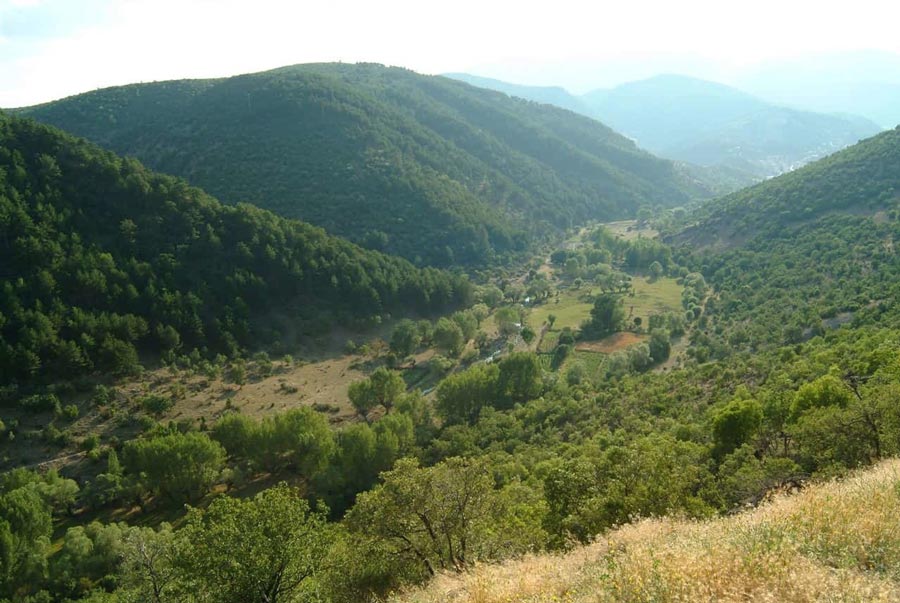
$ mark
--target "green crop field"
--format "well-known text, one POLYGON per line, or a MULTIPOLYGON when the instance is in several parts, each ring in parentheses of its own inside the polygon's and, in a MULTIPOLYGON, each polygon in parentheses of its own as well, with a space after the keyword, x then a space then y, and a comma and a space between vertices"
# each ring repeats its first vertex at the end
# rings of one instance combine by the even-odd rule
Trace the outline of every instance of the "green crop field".
POLYGON ((584 351, 574 351, 566 360, 564 364, 563 371, 568 370, 572 365, 577 364, 583 365, 587 373, 591 378, 595 378, 600 375, 601 369, 606 360, 606 354, 584 351))
MULTIPOLYGON (((668 312, 680 312, 682 286, 677 283, 675 279, 664 277, 650 283, 643 277, 635 277, 634 282, 635 296, 626 295, 622 300, 627 315, 631 321, 635 317, 640 317, 645 326, 650 315, 668 312)), ((590 311, 593 305, 590 300, 592 295, 599 294, 599 289, 590 290, 586 287, 578 290, 569 289, 561 290, 558 298, 551 298, 548 302, 534 307, 527 322, 538 331, 551 314, 557 316, 552 331, 558 331, 566 327, 576 329, 590 317, 590 311)), ((546 344, 552 341, 548 332, 542 351, 546 351, 546 344)))
POLYGON ((534 307, 529 317, 529 323, 536 331, 544 323, 551 314, 557 316, 553 328, 555 330, 560 330, 566 327, 577 329, 589 316, 593 304, 590 300, 591 294, 600 292, 597 290, 592 292, 589 288, 585 287, 578 290, 572 289, 560 290, 558 298, 550 298, 547 302, 534 307))
POLYGON ((635 291, 634 297, 626 296, 623 301, 627 316, 636 317, 641 317, 645 326, 650 315, 668 312, 681 312, 681 295, 683 288, 677 283, 675 279, 664 277, 650 283, 644 277, 635 277, 633 284, 635 291))

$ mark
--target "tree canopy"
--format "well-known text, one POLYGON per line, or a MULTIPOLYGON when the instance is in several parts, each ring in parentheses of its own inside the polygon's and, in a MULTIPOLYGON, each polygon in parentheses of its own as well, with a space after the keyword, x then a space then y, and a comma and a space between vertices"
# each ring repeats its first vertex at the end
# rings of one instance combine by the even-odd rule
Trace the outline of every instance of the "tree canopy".
POLYGON ((195 350, 233 354, 274 340, 279 323, 270 319, 276 309, 286 314, 310 337, 341 321, 363 325, 388 312, 431 312, 468 304, 473 290, 465 278, 429 269, 421 270, 404 261, 361 249, 304 223, 287 220, 248 205, 224 206, 183 181, 150 172, 132 159, 121 159, 94 146, 28 120, 0 115, 0 252, 4 258, 0 288, 0 372, 12 379, 73 377, 95 370, 127 375, 140 369, 139 352, 157 355, 195 350))

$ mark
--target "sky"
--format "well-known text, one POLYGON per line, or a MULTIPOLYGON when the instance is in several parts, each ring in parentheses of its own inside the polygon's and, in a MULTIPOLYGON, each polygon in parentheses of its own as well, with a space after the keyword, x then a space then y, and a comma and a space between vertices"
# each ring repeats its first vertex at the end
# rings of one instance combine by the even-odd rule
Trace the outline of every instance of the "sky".
POLYGON ((682 0, 554 1, 458 0, 432 3, 427 0, 297 0, 293 1, 257 0, 0 0, 0 107, 25 106, 112 85, 170 79, 227 76, 298 63, 326 61, 375 62, 403 66, 423 73, 468 72, 525 84, 557 84, 578 93, 667 71, 727 81, 762 64, 826 53, 872 50, 900 53, 900 7, 887 0, 855 0, 851 3, 828 0, 682 0))

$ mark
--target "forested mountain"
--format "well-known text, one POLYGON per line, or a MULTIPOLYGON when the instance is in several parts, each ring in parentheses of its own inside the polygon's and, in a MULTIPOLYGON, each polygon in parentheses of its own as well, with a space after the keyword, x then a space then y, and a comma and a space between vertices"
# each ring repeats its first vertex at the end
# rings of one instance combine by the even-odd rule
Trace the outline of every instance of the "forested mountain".
POLYGON ((706 167, 714 166, 742 174, 741 181, 769 177, 800 166, 877 133, 882 128, 867 119, 848 114, 834 115, 791 109, 771 104, 749 94, 722 84, 678 75, 662 75, 576 96, 558 88, 527 87, 464 74, 452 74, 456 78, 477 85, 535 101, 555 104, 597 119, 635 140, 639 146, 661 156, 706 167))
POLYGON ((885 132, 795 171, 698 207, 663 208, 687 197, 679 171, 589 118, 450 81, 377 66, 310 65, 227 79, 140 85, 100 91, 27 111, 80 125, 82 134, 228 191, 238 199, 270 200, 284 211, 312 212, 332 228, 433 262, 479 262, 514 255, 554 227, 641 207, 637 220, 572 229, 554 251, 541 247, 520 260, 478 271, 481 282, 361 248, 317 228, 244 203, 224 205, 198 188, 30 119, 0 115, 0 463, 0 478, 0 601, 84 603, 260 601, 350 603, 445 600, 449 596, 493 602, 564 595, 573 600, 680 600, 713 593, 722 600, 817 600, 827 579, 852 598, 895 601, 900 570, 896 460, 859 485, 808 486, 900 454, 900 260, 900 128, 885 132), (806 487, 808 494, 734 518, 711 518, 762 504, 769 492, 806 487), (342 344, 310 356, 296 340, 327 334, 342 344), (535 568, 536 554, 553 553, 555 582, 546 590, 535 568), (591 550, 604 554, 582 572, 559 571, 591 550), (334 327, 383 324, 355 342, 334 327), (507 591, 496 578, 511 567, 518 573, 507 591), (475 575, 477 586, 440 586, 475 575), (594 541, 572 558, 558 553, 594 541))
POLYGON ((195 348, 232 355, 244 346, 258 345, 287 335, 288 329, 267 320, 276 311, 290 316, 290 324, 309 334, 326 331, 336 322, 366 322, 385 312, 431 312, 452 307, 466 300, 470 290, 467 280, 432 269, 417 269, 406 261, 359 248, 307 224, 286 219, 249 205, 226 206, 177 178, 152 173, 132 159, 122 159, 87 142, 32 121, 0 114, 0 355, 0 372, 5 382, 43 377, 74 377, 96 370, 127 374, 137 366, 138 352, 190 351, 195 348))
POLYGON ((551 231, 590 218, 605 219, 633 215, 641 205, 675 206, 707 191, 668 161, 655 158, 600 123, 554 107, 536 105, 445 78, 423 76, 407 70, 371 64, 309 64, 224 79, 143 84, 106 89, 25 110, 25 114, 83 136, 114 151, 136 157, 154 169, 185 178, 227 202, 250 202, 290 217, 301 218, 371 247, 403 255, 419 263, 442 265, 479 263, 522 250, 551 231))
MULTIPOLYGON (((821 567, 800 561, 786 580, 765 561, 776 558, 778 570, 808 552, 834 575, 834 565, 896 592, 900 545, 893 531, 897 505, 896 472, 853 498, 861 511, 880 495, 879 520, 820 497, 798 521, 753 524, 771 512, 687 525, 665 517, 706 518, 756 505, 774 488, 836 476, 900 454, 900 340, 897 183, 900 130, 893 130, 805 168, 706 206, 695 216, 682 209, 642 212, 642 220, 672 226, 693 219, 672 248, 621 223, 582 230, 550 255, 522 267, 520 281, 498 268, 497 283, 477 288, 481 303, 438 321, 398 321, 389 342, 352 357, 366 374, 346 389, 358 418, 332 430, 329 406, 311 404, 298 388, 319 385, 279 372, 271 380, 246 383, 261 396, 251 405, 231 406, 233 387, 188 359, 176 358, 148 384, 87 382, 84 393, 31 379, 35 391, 0 390, 5 411, 0 455, 39 445, 67 463, 74 445, 84 451, 84 473, 16 470, 0 475, 0 538, 9 553, 0 577, 0 596, 16 603, 57 600, 114 603, 160 599, 202 603, 267 600, 349 603, 381 601, 418 583, 443 581, 536 552, 561 552, 576 543, 605 542, 661 524, 664 537, 634 551, 611 545, 582 598, 645 600, 648 591, 665 601, 696 590, 676 590, 685 565, 647 565, 663 549, 667 561, 698 558, 726 594, 736 592, 717 568, 746 566, 762 600, 786 583, 805 602, 821 593, 821 567), (209 386, 215 396, 201 410, 184 391, 209 386), (626 320, 626 304, 634 309, 653 282, 659 298, 626 320), (583 347, 621 336, 634 342, 603 352, 583 347), (850 523, 833 530, 835 513, 871 527, 864 537, 850 523), (416 390, 423 374, 435 380, 430 396, 416 390), (102 416, 119 428, 96 433, 102 416), (422 346, 436 346, 442 354, 423 356, 422 346), (490 316, 497 339, 481 329, 490 316), (653 520, 614 531, 642 516, 653 520)), ((126 370, 134 333, 148 332, 147 351, 198 340, 197 323, 212 346, 220 321, 235 340, 260 337, 254 313, 299 299, 327 327, 326 303, 349 320, 370 314, 354 302, 431 309, 466 297, 466 282, 332 240, 320 231, 247 206, 224 207, 183 183, 28 121, 3 119, 3 252, 14 259, 1 305, 4 352, 25 381, 41 370, 18 359, 50 360, 63 377, 91 371, 84 358, 111 372, 126 370), (375 275, 361 293, 357 287, 364 275, 375 275)), ((525 587, 519 582, 498 600, 517 600, 525 587)))
POLYGON ((683 233, 695 245, 731 246, 738 240, 750 237, 775 237, 783 235, 790 226, 840 213, 872 215, 878 211, 896 207, 900 191, 900 127, 879 134, 794 172, 767 181, 705 204, 699 213, 698 222, 683 233))
POLYGON ((671 238, 693 254, 695 266, 702 269, 719 294, 707 308, 720 327, 703 335, 713 356, 720 356, 735 348, 755 349, 762 345, 796 343, 844 323, 897 325, 900 313, 893 301, 899 297, 900 269, 895 245, 900 236, 900 128, 883 133, 801 169, 720 199, 701 208, 699 220, 671 238))
POLYGON ((625 83, 610 89, 599 89, 587 93, 582 97, 594 115, 602 115, 628 130, 628 135, 638 140, 644 148, 667 149, 693 139, 741 116, 753 113, 765 107, 765 103, 745 93, 721 84, 677 75, 660 75, 648 79, 625 83))

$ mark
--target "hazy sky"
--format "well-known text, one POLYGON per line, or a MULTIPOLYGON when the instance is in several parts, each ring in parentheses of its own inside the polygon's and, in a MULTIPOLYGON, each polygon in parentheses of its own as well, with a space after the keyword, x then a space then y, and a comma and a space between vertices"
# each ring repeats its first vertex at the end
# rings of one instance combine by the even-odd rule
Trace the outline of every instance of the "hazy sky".
POLYGON ((424 0, 309 1, 156 0, 0 0, 0 107, 23 106, 109 85, 178 78, 223 76, 312 61, 370 61, 403 66, 425 73, 464 71, 531 84, 560 84, 578 91, 670 70, 728 81, 729 75, 760 62, 816 53, 871 49, 900 53, 899 11, 890 0, 855 0, 851 3, 831 0, 703 0, 531 1, 455 0, 435 3, 424 0))

